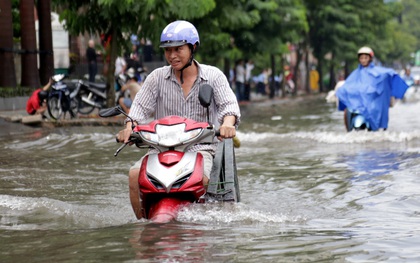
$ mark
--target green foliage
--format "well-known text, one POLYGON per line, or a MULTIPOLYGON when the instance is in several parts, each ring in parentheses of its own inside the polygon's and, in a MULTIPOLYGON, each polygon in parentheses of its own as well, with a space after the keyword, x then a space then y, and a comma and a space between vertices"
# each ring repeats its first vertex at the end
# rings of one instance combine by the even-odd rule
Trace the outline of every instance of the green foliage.
POLYGON ((402 0, 402 5, 403 7, 401 13, 401 18, 402 22, 400 25, 399 30, 403 31, 405 34, 412 35, 416 40, 413 48, 410 52, 414 52, 420 49, 420 21, 419 17, 420 11, 420 4, 418 0, 402 0))
POLYGON ((361 46, 367 45, 373 48, 378 59, 386 63, 398 59, 405 61, 410 59, 409 54, 420 48, 420 20, 416 18, 420 10, 420 3, 415 0, 403 0, 385 4, 383 0, 358 1, 346 0, 178 0, 52 0, 62 8, 61 18, 66 20, 69 32, 76 34, 85 32, 98 33, 107 33, 113 29, 117 30, 118 46, 127 45, 127 35, 132 33, 151 39, 156 49, 162 29, 170 22, 179 19, 189 20, 196 26, 200 34, 201 46, 196 57, 204 63, 221 65, 225 58, 233 61, 239 58, 254 58, 265 67, 269 62, 270 54, 281 55, 288 52, 288 43, 308 43, 315 56, 324 61, 326 54, 333 54, 334 63, 338 65, 344 61, 357 64, 355 53, 361 46), (398 22, 402 18, 402 24, 398 22))
POLYGON ((6 98, 24 96, 30 96, 34 90, 33 88, 27 87, 18 86, 16 87, 0 87, 0 98, 6 98))
POLYGON ((12 0, 12 10, 13 28, 13 36, 15 39, 19 39, 20 37, 20 19, 19 14, 20 16, 19 9, 19 0, 12 0))
POLYGON ((172 15, 176 15, 179 19, 192 20, 190 19, 200 18, 206 15, 216 7, 216 2, 213 0, 197 0, 193 1, 179 0, 165 0, 168 4, 168 10, 173 11, 172 15))
MULTIPOLYGON (((402 13, 403 20, 404 22, 405 11, 409 12, 405 6, 409 2, 411 11, 416 6, 420 9, 420 2, 413 0, 405 0, 386 4, 381 0, 362 1, 342 0, 304 0, 307 9, 307 13, 310 29, 309 37, 311 46, 314 54, 319 60, 324 60, 326 53, 332 53, 334 61, 330 62, 338 65, 343 61, 352 64, 352 68, 357 65, 357 59, 356 52, 362 46, 369 46, 373 48, 376 58, 385 64, 391 65, 392 62, 398 60, 402 62, 409 59, 410 50, 416 43, 416 37, 413 36, 413 32, 419 32, 420 26, 416 28, 411 25, 412 32, 405 30, 399 22, 402 13)), ((417 19, 407 19, 407 22, 413 20, 417 22, 417 19)), ((418 8, 416 14, 420 11, 418 8)))

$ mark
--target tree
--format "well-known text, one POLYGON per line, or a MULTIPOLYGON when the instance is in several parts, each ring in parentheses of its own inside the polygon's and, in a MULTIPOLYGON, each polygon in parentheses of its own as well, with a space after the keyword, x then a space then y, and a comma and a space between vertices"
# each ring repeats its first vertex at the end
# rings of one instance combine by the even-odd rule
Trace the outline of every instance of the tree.
POLYGON ((418 16, 420 12, 420 5, 419 1, 415 0, 402 0, 402 3, 403 7, 401 12, 402 20, 400 24, 402 28, 401 29, 402 31, 411 35, 415 37, 417 40, 415 44, 414 50, 419 50, 420 48, 420 21, 418 16))
MULTIPOLYGON (((362 46, 368 45, 377 51, 379 60, 385 61, 392 49, 388 24, 392 20, 392 16, 386 4, 381 0, 372 0, 368 2, 363 1, 341 0, 304 0, 308 11, 307 15, 310 26, 309 37, 313 52, 319 63, 319 67, 320 75, 323 76, 323 70, 328 67, 330 71, 330 90, 334 85, 334 75, 335 67, 344 61, 345 66, 348 70, 349 65, 357 65, 357 57, 356 52, 362 46), (327 53, 331 59, 325 60, 327 53)), ((321 91, 325 91, 322 82, 321 83, 321 91)))
MULTIPOLYGON (((243 41, 248 44, 249 51, 268 55, 272 73, 271 77, 270 98, 274 97, 275 85, 274 77, 280 72, 283 72, 283 64, 284 62, 283 55, 289 52, 289 43, 298 43, 304 41, 305 34, 308 30, 308 26, 305 15, 305 8, 302 4, 301 0, 286 1, 282 0, 276 0, 269 2, 263 2, 269 5, 260 7, 261 13, 261 19, 257 25, 251 29, 252 41, 243 41), (276 70, 277 58, 280 60, 280 70, 276 70), (254 47, 250 49, 249 46, 254 47)), ((298 73, 298 69, 300 56, 299 55, 297 64, 295 65, 294 72, 298 73)), ((285 92, 283 82, 282 87, 282 96, 285 96, 285 92)), ((298 74, 294 74, 294 78, 295 84, 298 74)), ((243 49, 248 48, 244 46, 243 49)))
POLYGON ((13 35, 12 12, 12 8, 11 1, 0 1, 0 8, 1 12, 0 19, 0 74, 0 87, 16 87, 16 79, 14 63, 13 52, 13 35))
POLYGON ((115 91, 113 87, 114 78, 113 74, 115 65, 114 64, 118 52, 118 48, 125 45, 126 39, 122 36, 133 33, 152 39, 154 43, 158 43, 159 35, 166 24, 176 19, 191 19, 197 17, 203 16, 211 10, 215 5, 213 0, 185 0, 159 1, 155 0, 145 1, 121 0, 56 0, 55 2, 63 7, 65 11, 60 14, 60 18, 66 20, 66 28, 73 34, 77 34, 88 32, 99 34, 105 34, 111 37, 109 67, 107 81, 108 106, 114 105, 115 95, 115 91))
POLYGON ((54 65, 53 46, 52 39, 51 16, 51 0, 38 0, 37 5, 39 16, 39 51, 40 49, 39 58, 40 64, 39 73, 42 85, 45 85, 54 72, 54 65))
POLYGON ((35 88, 39 88, 40 84, 37 63, 36 33, 35 32, 34 7, 34 0, 21 0, 19 8, 20 10, 21 37, 21 43, 22 53, 21 57, 22 65, 22 73, 21 86, 25 86, 35 88))

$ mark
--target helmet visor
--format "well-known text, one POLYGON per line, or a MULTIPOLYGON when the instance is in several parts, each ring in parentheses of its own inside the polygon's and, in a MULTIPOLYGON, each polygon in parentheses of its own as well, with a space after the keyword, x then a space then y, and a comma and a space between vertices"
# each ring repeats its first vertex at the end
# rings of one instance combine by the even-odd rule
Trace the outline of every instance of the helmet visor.
POLYGON ((159 47, 162 48, 169 47, 173 47, 182 46, 188 43, 186 40, 181 40, 177 41, 169 41, 161 42, 159 47))

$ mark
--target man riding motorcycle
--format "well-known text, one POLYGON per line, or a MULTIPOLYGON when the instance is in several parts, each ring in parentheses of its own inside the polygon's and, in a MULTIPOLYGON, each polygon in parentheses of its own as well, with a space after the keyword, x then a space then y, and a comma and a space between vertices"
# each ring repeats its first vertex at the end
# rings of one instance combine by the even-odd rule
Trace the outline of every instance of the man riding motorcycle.
POLYGON ((365 129, 372 131, 376 131, 380 129, 386 130, 388 126, 389 113, 389 109, 393 104, 394 99, 402 99, 408 87, 398 74, 394 70, 374 65, 373 61, 374 53, 370 47, 363 47, 358 50, 359 66, 348 77, 343 85, 337 90, 336 95, 339 101, 338 109, 344 112, 344 120, 347 131, 365 129))
MULTIPOLYGON (((215 67, 198 63, 193 57, 200 43, 198 32, 192 24, 186 21, 175 21, 166 26, 161 35, 160 46, 165 49, 165 57, 169 65, 157 69, 150 73, 133 102, 129 115, 139 124, 143 124, 151 117, 157 119, 171 115, 176 115, 192 119, 201 122, 207 122, 207 112, 201 105, 198 98, 199 87, 204 84, 212 85, 214 92, 214 99, 209 109, 210 117, 209 122, 215 124, 220 130, 220 138, 233 138, 236 134, 236 129, 240 121, 240 110, 235 95, 231 89, 228 81, 222 71, 215 67)), ((131 167, 129 173, 129 181, 130 199, 136 218, 142 218, 141 203, 139 196, 138 178, 142 159, 131 167)), ((204 158, 204 168, 203 183, 207 186, 213 162, 213 157, 218 142, 208 145, 194 145, 189 150, 200 152, 204 158)), ((118 137, 119 141, 127 143, 132 130, 131 123, 127 121, 125 129, 119 132, 118 137)))

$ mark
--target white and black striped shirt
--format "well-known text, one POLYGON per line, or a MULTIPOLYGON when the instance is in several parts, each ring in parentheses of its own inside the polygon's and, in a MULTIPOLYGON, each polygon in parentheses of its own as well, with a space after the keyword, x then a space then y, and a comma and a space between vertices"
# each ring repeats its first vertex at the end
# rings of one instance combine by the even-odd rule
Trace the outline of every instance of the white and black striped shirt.
MULTIPOLYGON (((227 79, 223 72, 216 67, 202 64, 194 61, 198 67, 198 76, 186 99, 181 86, 177 80, 171 66, 166 66, 156 69, 148 75, 142 87, 136 96, 130 110, 130 116, 140 124, 143 124, 152 118, 157 119, 172 115, 175 115, 192 119, 199 122, 207 122, 207 110, 201 106, 198 97, 199 87, 204 84, 210 84, 213 88, 214 98, 209 108, 210 118, 210 122, 218 128, 223 122, 225 116, 236 116, 236 126, 238 126, 240 119, 240 109, 235 95, 230 87, 227 79)), ((215 150, 214 145, 211 147, 204 145, 197 145, 190 148, 190 151, 207 150, 215 150)))

